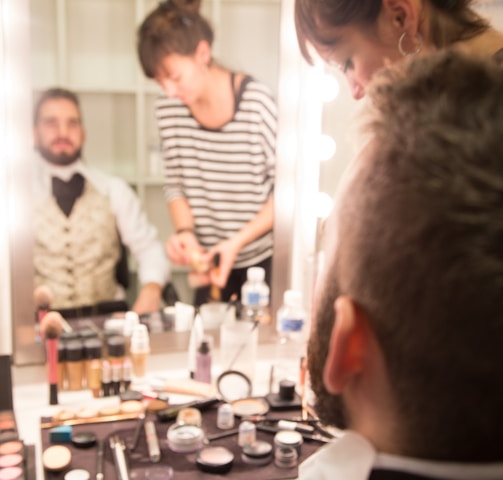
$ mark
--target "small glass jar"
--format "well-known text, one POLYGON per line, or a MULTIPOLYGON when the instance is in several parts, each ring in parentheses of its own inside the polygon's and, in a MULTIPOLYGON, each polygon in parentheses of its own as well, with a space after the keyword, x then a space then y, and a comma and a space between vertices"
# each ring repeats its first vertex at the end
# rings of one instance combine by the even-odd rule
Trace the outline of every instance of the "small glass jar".
POLYGON ((225 430, 225 429, 229 429, 234 427, 235 420, 234 419, 234 413, 232 407, 229 403, 224 403, 218 408, 216 425, 217 423, 217 428, 225 430))

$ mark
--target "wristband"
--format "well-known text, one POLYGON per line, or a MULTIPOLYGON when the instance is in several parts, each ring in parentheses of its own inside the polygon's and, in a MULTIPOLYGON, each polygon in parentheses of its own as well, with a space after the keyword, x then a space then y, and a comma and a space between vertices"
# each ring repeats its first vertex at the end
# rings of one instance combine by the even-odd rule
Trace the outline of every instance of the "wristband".
POLYGON ((184 227, 186 228, 181 228, 176 230, 176 234, 179 234, 187 232, 195 234, 194 233, 194 229, 191 227, 184 227))

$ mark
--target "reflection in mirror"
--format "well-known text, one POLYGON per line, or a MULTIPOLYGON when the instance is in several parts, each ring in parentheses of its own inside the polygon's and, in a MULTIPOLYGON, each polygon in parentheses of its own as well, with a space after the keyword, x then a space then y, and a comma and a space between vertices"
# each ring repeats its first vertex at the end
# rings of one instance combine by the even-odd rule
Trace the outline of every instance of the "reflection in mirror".
MULTIPOLYGON (((34 98, 43 89, 55 86, 63 86, 76 92, 80 98, 87 135, 83 157, 87 163, 107 173, 120 176, 133 187, 140 199, 150 221, 156 226, 162 242, 173 232, 163 195, 153 103, 160 90, 153 82, 145 80, 139 69, 135 48, 136 29, 144 16, 159 3, 153 0, 107 0, 96 2, 85 0, 30 0, 30 24, 31 57, 34 98)), ((219 62, 234 69, 248 72, 268 85, 273 91, 277 92, 279 52, 279 28, 281 4, 279 0, 250 0, 245 2, 234 0, 204 0, 201 12, 212 21, 216 33, 214 56, 219 62)), ((186 271, 182 268, 173 268, 173 282, 181 300, 188 303, 192 302, 192 292, 186 281, 186 271)), ((22 320, 27 323, 24 334, 16 326, 15 351, 20 344, 32 346, 35 339, 35 333, 27 333, 33 324, 33 316, 22 320)), ((37 345, 26 354, 31 358, 16 359, 16 363, 29 363, 43 359, 41 346, 37 345)), ((185 338, 177 340, 173 333, 173 348, 186 349, 185 338)), ((136 264, 130 263, 133 286, 136 280, 136 264)), ((171 345, 171 339, 162 338, 161 345, 171 345)), ((20 303, 21 299, 13 296, 13 304, 20 303)), ((29 249, 20 254, 31 256, 29 249)), ((134 298, 134 287, 128 297, 134 298)))

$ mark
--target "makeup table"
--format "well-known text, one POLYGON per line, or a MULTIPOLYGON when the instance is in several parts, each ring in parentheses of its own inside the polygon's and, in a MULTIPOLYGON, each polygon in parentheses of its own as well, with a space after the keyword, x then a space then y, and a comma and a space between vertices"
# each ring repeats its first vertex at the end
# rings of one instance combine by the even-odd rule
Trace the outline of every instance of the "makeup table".
MULTIPOLYGON (((51 417, 57 412, 63 409, 75 409, 92 406, 97 409, 111 405, 117 405, 121 400, 116 396, 93 398, 90 390, 64 391, 58 393, 58 405, 49 405, 49 389, 45 365, 13 367, 13 384, 14 408, 19 436, 26 445, 35 445, 37 479, 52 478, 63 479, 64 475, 54 476, 45 476, 42 464, 42 436, 47 446, 47 431, 40 429, 41 417, 51 417)), ((181 381, 188 378, 187 353, 183 352, 151 355, 148 360, 148 374, 142 385, 136 385, 134 381, 131 389, 141 389, 153 379, 162 377, 181 381)), ((252 396, 261 396, 267 394, 269 387, 269 372, 275 350, 275 344, 260 344, 258 348, 252 396)), ((182 459, 178 464, 180 474, 175 467, 175 480, 179 478, 224 478, 223 476, 192 471, 192 475, 188 472, 183 473, 185 468, 182 459)), ((113 429, 124 436, 131 435, 135 428, 137 419, 113 422, 113 429)), ((96 448, 92 448, 86 461, 93 465, 76 465, 72 464, 72 468, 87 468, 92 474, 91 479, 96 478, 96 448)), ((192 396, 169 393, 169 405, 184 403, 195 399, 192 396)), ((161 450, 166 450, 166 424, 159 423, 157 429, 161 450)), ((322 443, 306 442, 303 447, 302 460, 314 452, 322 443)), ((296 467, 292 473, 292 469, 284 470, 284 475, 280 468, 276 478, 296 478, 296 467)), ((219 352, 216 348, 213 353, 214 365, 212 370, 213 378, 218 377, 218 359, 219 352)), ((237 469, 233 477, 234 467, 225 477, 230 478, 247 478, 238 475, 237 469)), ((110 450, 105 457, 109 469, 114 467, 110 462, 110 450)), ((170 465, 169 457, 156 465, 170 465)), ((258 475, 265 480, 263 476, 254 471, 255 467, 249 467, 254 476, 258 475)), ((87 432, 93 428, 91 424, 85 425, 87 432)), ((258 438, 264 437, 265 433, 259 432, 258 438)), ((211 420, 213 423, 216 414, 214 410, 211 420)), ((237 436, 232 440, 226 439, 237 444, 237 436)), ((193 459, 187 456, 193 468, 193 459)), ((97 430, 102 429, 104 424, 100 424, 97 430)), ((106 480, 110 480, 114 477, 105 476, 106 480)), ((235 467, 238 459, 235 453, 235 467)), ((214 425, 212 433, 216 432, 214 425)), ((291 414, 298 415, 299 411, 291 414)), ((273 438, 269 433, 271 442, 273 438)), ((238 420, 236 426, 240 425, 238 420)))

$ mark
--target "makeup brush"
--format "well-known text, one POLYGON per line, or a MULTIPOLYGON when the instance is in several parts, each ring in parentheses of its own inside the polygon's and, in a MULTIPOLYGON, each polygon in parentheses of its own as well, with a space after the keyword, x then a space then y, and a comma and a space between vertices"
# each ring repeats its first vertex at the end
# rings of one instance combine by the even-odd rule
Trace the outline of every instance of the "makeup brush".
MULTIPOLYGON (((221 301, 221 289, 217 286, 213 284, 212 283, 210 290, 210 301, 217 301, 217 302, 221 301)), ((221 256, 220 252, 216 252, 213 258, 213 262, 212 271, 214 271, 217 276, 219 272, 221 256)))
POLYGON ((58 343, 59 337, 63 330, 64 319, 59 312, 51 311, 44 316, 41 323, 41 330, 42 334, 45 339, 46 349, 46 357, 48 370, 49 390, 49 404, 54 405, 58 404, 58 377, 57 373, 58 355, 58 343))
POLYGON ((52 299, 52 293, 49 287, 45 285, 42 285, 35 288, 34 293, 34 300, 36 315, 35 322, 36 320, 36 339, 37 343, 41 340, 40 335, 41 322, 46 313, 50 310, 52 299))
POLYGON ((53 297, 52 292, 49 287, 45 285, 42 285, 35 288, 34 293, 34 301, 37 311, 43 311, 47 312, 50 308, 52 301, 53 297))

